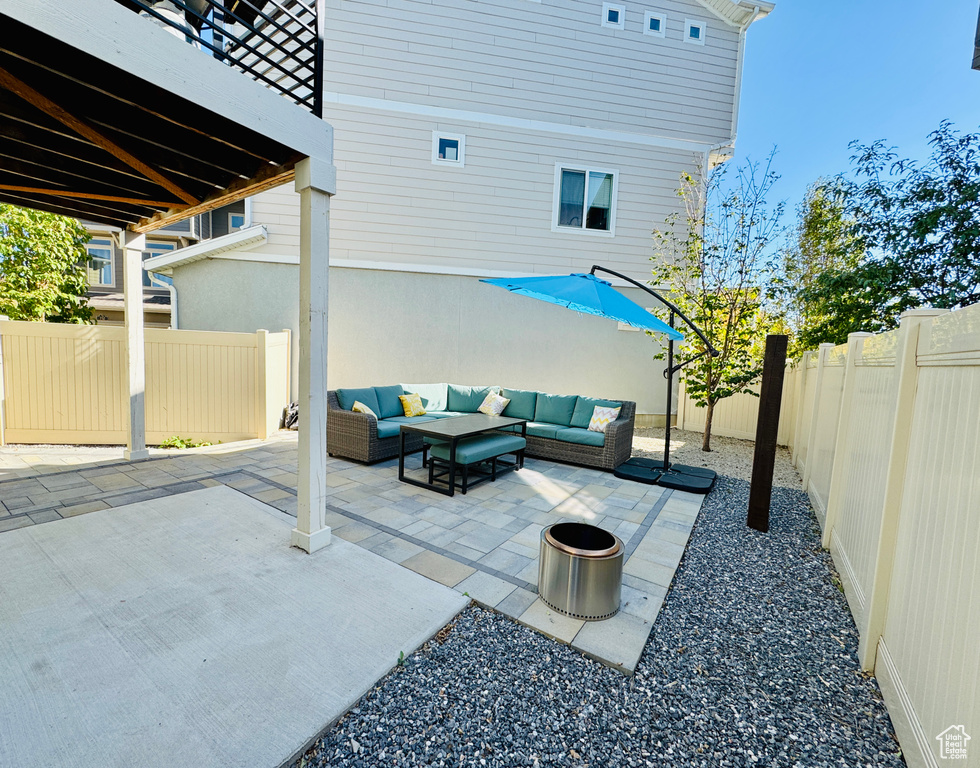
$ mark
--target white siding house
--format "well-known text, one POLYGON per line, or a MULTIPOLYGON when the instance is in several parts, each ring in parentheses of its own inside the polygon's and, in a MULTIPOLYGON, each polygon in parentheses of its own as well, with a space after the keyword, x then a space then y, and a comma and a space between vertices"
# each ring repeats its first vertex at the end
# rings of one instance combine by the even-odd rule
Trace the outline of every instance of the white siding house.
MULTIPOLYGON (((331 199, 329 386, 382 384, 410 380, 485 383, 637 400, 639 414, 664 414, 662 363, 651 360, 657 345, 643 334, 620 331, 614 324, 506 293, 478 282, 478 277, 586 272, 597 263, 645 282, 650 276, 651 234, 678 205, 679 176, 730 156, 735 137, 742 56, 748 25, 773 9, 771 4, 713 0, 609 3, 598 0, 495 0, 327 0, 324 118, 335 128, 338 194, 331 199)), ((265 238, 230 251, 177 253, 152 260, 149 267, 173 276, 179 303, 178 327, 229 330, 281 329, 296 324, 295 268, 299 244, 298 197, 285 187, 253 198, 250 224, 265 227, 265 238)), ((644 306, 652 305, 641 291, 623 290, 644 306)))

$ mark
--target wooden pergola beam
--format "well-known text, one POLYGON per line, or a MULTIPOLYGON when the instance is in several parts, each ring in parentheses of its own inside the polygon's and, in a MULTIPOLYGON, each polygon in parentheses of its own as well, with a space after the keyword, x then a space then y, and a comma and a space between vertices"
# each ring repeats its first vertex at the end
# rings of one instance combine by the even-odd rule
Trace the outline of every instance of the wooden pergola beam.
POLYGON ((110 139, 16 77, 5 69, 0 68, 0 85, 71 129, 75 132, 128 165, 150 180, 155 182, 189 205, 197 205, 200 201, 178 185, 115 143, 110 139))
POLYGON ((189 207, 188 205, 175 203, 171 201, 157 201, 138 198, 106 195, 94 193, 87 193, 75 191, 0 184, 0 190, 45 195, 94 200, 106 202, 114 202, 155 207, 168 207, 173 210, 183 210, 189 207))

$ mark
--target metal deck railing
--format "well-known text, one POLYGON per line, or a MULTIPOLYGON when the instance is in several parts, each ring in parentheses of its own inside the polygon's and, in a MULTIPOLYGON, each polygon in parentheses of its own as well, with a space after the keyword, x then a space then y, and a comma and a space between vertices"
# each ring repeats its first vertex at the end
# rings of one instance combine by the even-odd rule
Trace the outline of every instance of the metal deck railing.
POLYGON ((323 0, 115 0, 123 5, 158 23, 209 55, 233 67, 322 117, 323 66, 323 0))

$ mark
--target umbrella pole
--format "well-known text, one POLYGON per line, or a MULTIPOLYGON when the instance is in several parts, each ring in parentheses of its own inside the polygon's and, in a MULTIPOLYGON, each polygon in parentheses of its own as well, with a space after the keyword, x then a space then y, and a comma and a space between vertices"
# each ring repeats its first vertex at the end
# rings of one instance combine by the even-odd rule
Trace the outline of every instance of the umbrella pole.
MULTIPOLYGON (((663 468, 666 473, 670 466, 669 460, 671 429, 672 382, 673 372, 673 361, 674 343, 673 339, 668 339, 667 365, 665 375, 667 380, 666 387, 665 432, 665 442, 663 456, 663 468)), ((672 309, 669 316, 669 325, 673 329, 675 317, 672 309)))

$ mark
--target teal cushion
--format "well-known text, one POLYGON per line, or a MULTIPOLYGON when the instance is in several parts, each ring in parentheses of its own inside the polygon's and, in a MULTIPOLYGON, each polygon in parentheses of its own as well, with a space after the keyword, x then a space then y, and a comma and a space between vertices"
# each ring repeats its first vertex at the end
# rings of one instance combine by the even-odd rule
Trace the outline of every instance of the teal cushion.
MULTIPOLYGON (((469 464, 485 460, 492 457, 521 450, 526 447, 526 439, 515 435, 480 435, 460 440, 457 444, 455 457, 458 464, 469 464)), ((432 444, 430 451, 433 456, 443 460, 449 460, 450 447, 448 443, 432 444)))
POLYGON ((437 383, 433 384, 400 384, 405 393, 415 393, 419 394, 423 405, 426 411, 444 411, 447 407, 447 390, 448 384, 444 383, 437 383))
POLYGON ((450 418, 460 416, 472 415, 473 414, 454 411, 427 411, 425 416, 431 416, 435 418, 450 418))
POLYGON ((398 436, 400 432, 400 424, 389 419, 390 420, 383 420, 378 422, 377 426, 379 438, 386 438, 398 436))
POLYGON ((537 393, 534 421, 545 422, 566 427, 570 426, 572 415, 578 398, 574 395, 560 395, 537 393))
POLYGON ((590 431, 586 429, 576 428, 566 428, 557 430, 556 438, 561 441, 592 446, 603 446, 605 435, 601 432, 590 431))
POLYGON ((381 410, 375 390, 372 386, 367 388, 357 388, 337 389, 337 394, 338 400, 342 410, 350 411, 354 405, 355 401, 359 401, 370 408, 376 414, 380 417, 381 410))
POLYGON ((623 403, 606 400, 579 396, 574 409, 570 423, 571 427, 586 429, 590 423, 594 408, 597 406, 604 407, 621 407, 623 403))
POLYGON ((435 419, 427 414, 426 415, 414 417, 398 416, 390 417, 384 420, 387 422, 399 424, 417 424, 430 421, 434 421, 435 419))
POLYGON ((378 413, 380 419, 399 416, 404 416, 404 409, 398 397, 406 393, 400 385, 392 385, 394 386, 374 387, 380 409, 378 413))
POLYGON ((533 419, 535 414, 536 401, 538 393, 534 391, 503 389, 500 394, 511 401, 505 409, 502 415, 515 418, 533 419))
POLYGON ((563 428, 563 426, 553 424, 537 422, 528 422, 526 434, 530 436, 549 438, 554 438, 558 430, 563 428))
POLYGON ((492 391, 496 392, 498 388, 494 387, 473 387, 448 384, 448 405, 446 410, 470 413, 476 413, 486 397, 492 391))

